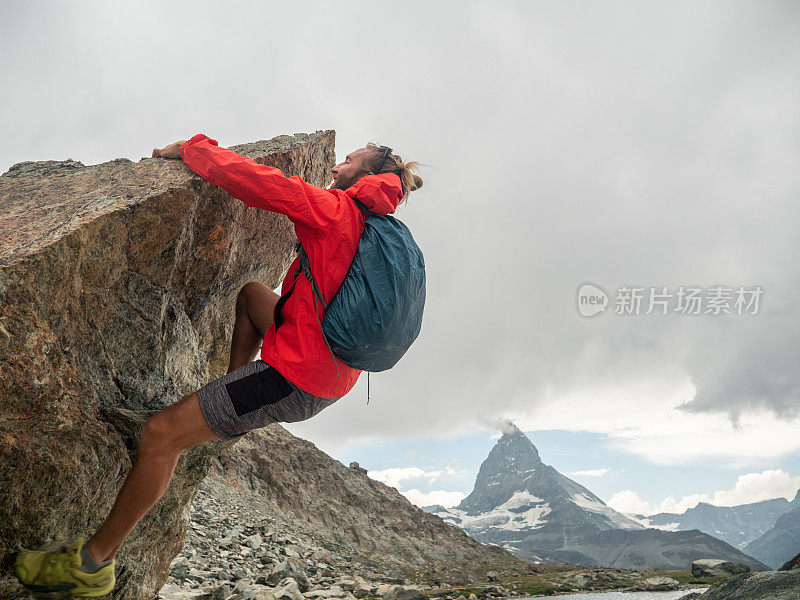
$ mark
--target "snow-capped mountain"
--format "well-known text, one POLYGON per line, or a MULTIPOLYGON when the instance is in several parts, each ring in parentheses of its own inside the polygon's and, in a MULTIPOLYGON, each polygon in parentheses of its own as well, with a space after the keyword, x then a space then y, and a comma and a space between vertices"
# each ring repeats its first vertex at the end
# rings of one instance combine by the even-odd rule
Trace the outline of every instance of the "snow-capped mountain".
POLYGON ((511 549, 517 548, 534 530, 538 539, 551 538, 556 543, 566 535, 590 529, 645 529, 642 524, 610 508, 589 490, 542 462, 536 448, 529 438, 513 424, 509 424, 506 431, 481 466, 472 492, 456 507, 442 511, 440 507, 428 507, 428 511, 438 515, 446 521, 463 529, 480 541, 492 543, 511 549))
POLYGON ((521 558, 538 562, 556 561, 619 567, 686 568, 696 558, 716 557, 748 564, 756 570, 767 567, 721 541, 701 532, 669 532, 653 529, 611 508, 589 490, 542 462, 536 447, 521 430, 509 422, 502 436, 481 466, 472 492, 455 508, 429 506, 425 510, 462 529, 479 541, 502 546, 521 558))

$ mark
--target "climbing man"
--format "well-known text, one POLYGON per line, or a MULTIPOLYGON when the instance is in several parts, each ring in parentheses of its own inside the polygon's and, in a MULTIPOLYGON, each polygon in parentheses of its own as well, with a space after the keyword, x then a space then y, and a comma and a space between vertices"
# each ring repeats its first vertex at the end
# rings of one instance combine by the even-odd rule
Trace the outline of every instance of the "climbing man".
POLYGON ((280 296, 261 283, 252 281, 238 291, 228 373, 152 416, 142 430, 134 464, 120 490, 108 517, 90 538, 43 549, 19 551, 15 561, 15 572, 22 583, 37 591, 68 591, 75 597, 99 597, 112 592, 115 582, 115 555, 133 528, 166 491, 181 452, 195 445, 217 439, 231 440, 274 422, 293 422, 307 420, 346 394, 355 384, 361 371, 334 357, 319 322, 354 261, 368 214, 381 215, 391 214, 410 192, 422 186, 422 179, 414 173, 419 163, 405 162, 388 147, 370 144, 347 155, 344 161, 332 168, 333 181, 326 190, 218 146, 217 142, 202 133, 151 152, 153 157, 182 160, 191 170, 247 205, 283 214, 291 220, 313 276, 296 277, 303 252, 294 260, 283 282, 280 296))

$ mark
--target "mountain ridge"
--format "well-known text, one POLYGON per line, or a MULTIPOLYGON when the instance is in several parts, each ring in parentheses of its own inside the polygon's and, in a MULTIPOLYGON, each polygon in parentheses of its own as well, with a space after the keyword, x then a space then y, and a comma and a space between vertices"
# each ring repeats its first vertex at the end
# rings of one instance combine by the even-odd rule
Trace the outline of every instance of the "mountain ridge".
POLYGON ((543 463, 534 443, 515 425, 507 423, 502 435, 480 467, 472 492, 456 507, 447 509, 440 506, 424 507, 427 511, 462 529, 481 542, 501 546, 521 558, 534 562, 574 562, 582 564, 626 568, 687 568, 692 560, 711 556, 745 564, 758 571, 768 567, 725 542, 698 530, 687 532, 671 532, 647 527, 638 521, 611 508, 590 490, 543 463))
MULTIPOLYGON (((774 568, 778 568, 783 563, 800 553, 800 501, 797 506, 779 517, 773 527, 758 538, 750 542, 745 549, 750 554, 774 568)), ((793 502, 794 504, 800 497, 800 491, 793 502)))
POLYGON ((684 531, 696 529, 714 536, 740 549, 744 548, 774 526, 779 517, 792 510, 794 501, 790 502, 784 498, 777 498, 728 507, 702 502, 680 514, 664 512, 651 515, 628 515, 647 526, 670 531, 684 531))

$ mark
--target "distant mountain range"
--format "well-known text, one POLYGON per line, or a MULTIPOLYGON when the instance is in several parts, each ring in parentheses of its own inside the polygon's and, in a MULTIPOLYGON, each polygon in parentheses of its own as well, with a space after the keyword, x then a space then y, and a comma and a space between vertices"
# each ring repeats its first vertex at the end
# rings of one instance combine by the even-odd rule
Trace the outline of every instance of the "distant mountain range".
POLYGON ((692 561, 701 558, 718 558, 746 564, 755 570, 768 570, 767 566, 724 541, 696 529, 689 531, 669 531, 648 527, 641 517, 633 518, 613 510, 589 490, 542 462, 536 448, 529 438, 513 424, 508 424, 504 433, 481 466, 472 492, 456 507, 428 506, 425 510, 462 529, 478 541, 504 547, 520 558, 537 562, 566 562, 624 568, 648 568, 687 569, 692 561))
POLYGON ((776 568, 800 551, 800 490, 792 501, 780 498, 730 507, 717 506, 702 502, 681 514, 671 513, 660 513, 648 516, 628 515, 646 526, 671 531, 683 531, 697 529, 725 541, 767 564, 776 568))
POLYGON ((745 548, 745 552, 755 557, 774 568, 778 567, 800 552, 800 490, 792 502, 793 508, 779 517, 773 527, 767 531, 763 535, 749 543, 745 548))
POLYGON ((785 497, 761 502, 730 507, 721 507, 702 502, 680 514, 674 513, 660 513, 648 516, 629 515, 647 526, 672 531, 699 529, 742 549, 750 542, 763 534, 772 527, 780 516, 792 508, 791 504, 785 497))

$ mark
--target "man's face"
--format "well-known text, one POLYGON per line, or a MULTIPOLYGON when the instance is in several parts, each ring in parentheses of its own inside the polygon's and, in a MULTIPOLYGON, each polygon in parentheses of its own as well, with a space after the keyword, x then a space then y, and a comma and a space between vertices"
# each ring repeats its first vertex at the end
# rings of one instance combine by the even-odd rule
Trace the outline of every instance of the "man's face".
POLYGON ((332 168, 333 181, 328 189, 339 189, 343 190, 348 188, 357 182, 361 177, 370 172, 365 166, 365 162, 369 155, 369 150, 366 148, 360 148, 346 156, 345 160, 332 168))

